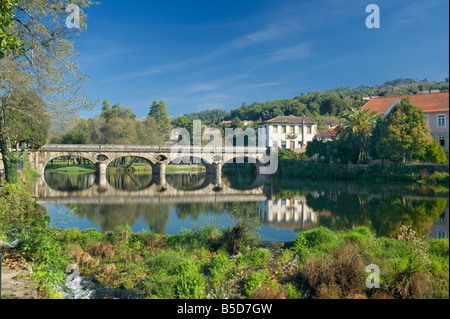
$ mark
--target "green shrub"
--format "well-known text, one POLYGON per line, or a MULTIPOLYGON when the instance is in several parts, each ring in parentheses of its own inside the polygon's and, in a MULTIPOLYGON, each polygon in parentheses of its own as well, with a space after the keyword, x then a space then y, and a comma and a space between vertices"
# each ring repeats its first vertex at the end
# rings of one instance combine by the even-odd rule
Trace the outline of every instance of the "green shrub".
POLYGON ((329 245, 335 243, 338 238, 336 234, 326 227, 321 226, 316 228, 305 231, 298 235, 293 241, 293 250, 301 254, 306 254, 310 252, 317 251, 324 249, 329 245))
POLYGON ((160 241, 161 240, 161 236, 157 233, 153 231, 149 230, 147 231, 142 231, 139 235, 144 245, 148 246, 156 243, 160 241))
POLYGON ((437 256, 449 258, 449 239, 434 239, 428 239, 429 253, 437 256))
POLYGON ((268 263, 267 262, 270 255, 270 251, 268 249, 262 248, 257 248, 256 250, 245 253, 240 259, 241 264, 246 265, 255 265, 268 263))
POLYGON ((358 245, 365 243, 368 239, 372 239, 375 238, 373 234, 369 228, 365 226, 359 226, 361 227, 356 227, 355 229, 339 234, 338 237, 344 240, 355 244, 360 244, 358 245))
POLYGON ((191 259, 187 259, 179 264, 176 271, 179 277, 179 280, 176 285, 176 289, 177 295, 179 299, 200 299, 204 297, 205 293, 205 289, 206 281, 204 276, 199 272, 200 268, 198 263, 191 259))
POLYGON ((86 246, 94 242, 101 241, 103 236, 101 232, 100 232, 95 229, 92 228, 90 229, 83 230, 80 238, 79 242, 81 246, 86 246))
POLYGON ((302 297, 302 295, 292 283, 286 283, 283 288, 286 293, 288 299, 301 299, 302 297))
POLYGON ((116 286, 116 287, 127 290, 130 290, 134 288, 134 284, 132 280, 126 280, 119 282, 116 286))
POLYGON ((219 252, 209 264, 208 266, 209 272, 211 276, 211 281, 214 283, 220 283, 230 270, 232 268, 233 264, 233 263, 228 257, 225 253, 219 252))
POLYGON ((72 228, 64 230, 63 229, 60 239, 61 241, 67 243, 74 243, 79 241, 80 240, 81 240, 83 234, 82 231, 76 228, 72 228))
POLYGON ((253 273, 248 276, 245 281, 244 286, 244 292, 248 295, 250 295, 253 290, 261 286, 262 283, 267 280, 268 276, 268 271, 267 269, 263 269, 253 273))
POLYGON ((114 228, 108 239, 110 241, 114 244, 122 244, 128 241, 128 240, 132 233, 132 228, 128 225, 119 225, 114 228))
POLYGON ((280 255, 277 260, 278 263, 281 264, 285 264, 292 260, 293 256, 293 252, 291 250, 287 249, 283 249, 280 255))

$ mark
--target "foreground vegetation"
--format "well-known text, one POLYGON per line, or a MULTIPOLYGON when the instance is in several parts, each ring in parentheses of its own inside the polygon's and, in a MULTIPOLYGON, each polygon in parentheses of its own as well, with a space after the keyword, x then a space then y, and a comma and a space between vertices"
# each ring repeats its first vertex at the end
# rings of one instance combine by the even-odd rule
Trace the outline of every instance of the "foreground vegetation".
POLYGON ((252 204, 232 206, 230 214, 236 218, 233 227, 220 228, 212 224, 195 227, 174 236, 161 235, 150 231, 134 232, 126 225, 116 227, 113 231, 102 232, 92 229, 51 229, 46 211, 38 207, 21 186, 6 184, 0 191, 0 235, 2 240, 8 242, 19 240, 18 246, 4 254, 4 259, 31 264, 34 279, 38 285, 40 298, 62 298, 61 285, 65 280, 65 270, 69 264, 75 264, 79 267, 81 274, 95 278, 100 284, 141 293, 147 298, 333 298, 449 298, 449 239, 423 239, 409 227, 402 226, 394 237, 375 237, 368 227, 357 227, 347 232, 335 232, 323 227, 307 230, 298 235, 292 243, 280 244, 260 242, 256 234, 258 229, 252 204), (366 288, 366 266, 376 264, 380 270, 380 288, 366 288))

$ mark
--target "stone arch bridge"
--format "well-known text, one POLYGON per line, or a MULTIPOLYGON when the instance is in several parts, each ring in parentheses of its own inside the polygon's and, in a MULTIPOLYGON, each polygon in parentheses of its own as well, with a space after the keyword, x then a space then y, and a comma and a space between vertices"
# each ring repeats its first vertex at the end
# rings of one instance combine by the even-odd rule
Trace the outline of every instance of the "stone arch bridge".
POLYGON ((28 157, 32 167, 39 175, 43 176, 46 166, 52 159, 63 156, 76 156, 85 158, 91 161, 96 167, 97 173, 100 177, 100 184, 102 184, 102 180, 106 178, 106 170, 108 165, 115 159, 127 156, 138 157, 142 158, 148 161, 152 167, 153 175, 159 176, 160 180, 159 184, 164 183, 165 170, 166 166, 171 162, 188 158, 193 158, 206 167, 206 174, 216 176, 217 184, 221 184, 221 171, 224 164, 233 162, 242 163, 244 158, 248 158, 250 163, 254 163, 258 174, 270 174, 274 163, 277 164, 277 153, 273 149, 264 147, 227 147, 213 148, 189 146, 176 148, 173 146, 143 146, 113 145, 80 145, 72 144, 68 145, 60 144, 48 144, 37 150, 30 150, 28 157))

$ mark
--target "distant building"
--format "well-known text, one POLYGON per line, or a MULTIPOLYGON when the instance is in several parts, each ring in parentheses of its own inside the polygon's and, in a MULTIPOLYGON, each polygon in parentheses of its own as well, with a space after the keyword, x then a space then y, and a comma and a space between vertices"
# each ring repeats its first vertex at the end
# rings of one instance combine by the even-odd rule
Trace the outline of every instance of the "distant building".
MULTIPOLYGON (((408 95, 416 106, 418 106, 424 113, 427 119, 431 134, 434 138, 444 150, 448 158, 449 154, 449 92, 443 93, 433 93, 412 95, 408 95)), ((403 96, 392 96, 390 97, 383 97, 372 99, 365 104, 361 109, 368 109, 379 114, 387 115, 396 104, 400 102, 403 96)))
POLYGON ((317 123, 314 118, 310 117, 289 115, 290 116, 280 116, 263 122, 258 124, 258 146, 274 147, 291 150, 304 151, 308 142, 313 140, 317 133, 317 123))
MULTIPOLYGON (((252 121, 244 120, 243 119, 240 123, 244 125, 245 126, 246 126, 251 123, 252 123, 252 121)), ((233 122, 230 120, 226 121, 223 121, 219 123, 221 124, 229 125, 233 122)))
POLYGON ((336 139, 337 132, 334 130, 328 129, 330 130, 317 130, 317 135, 316 133, 315 139, 319 140, 320 141, 331 141, 336 139))

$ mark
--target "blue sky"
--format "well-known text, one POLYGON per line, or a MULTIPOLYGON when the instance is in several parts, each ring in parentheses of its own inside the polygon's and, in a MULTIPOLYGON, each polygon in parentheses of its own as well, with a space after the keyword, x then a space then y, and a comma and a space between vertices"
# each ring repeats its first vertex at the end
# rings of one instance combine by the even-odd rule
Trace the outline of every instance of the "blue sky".
MULTIPOLYGON (((79 37, 75 37, 75 47, 81 55, 78 59, 81 69, 91 78, 85 88, 91 100, 104 99, 133 108, 138 117, 146 116, 153 100, 164 100, 170 116, 216 108, 228 111, 239 107, 243 103, 263 102, 294 97, 306 92, 346 86, 375 85, 400 77, 418 79, 443 80, 449 72, 449 0, 443 0, 388 0, 299 1, 279 0, 199 1, 193 0, 137 1, 103 0, 101 4, 88 8, 88 29, 79 37), (366 16, 365 8, 372 2, 380 7, 380 29, 368 29, 365 24, 366 16)), ((94 116, 100 112, 101 105, 82 116, 94 116)))

